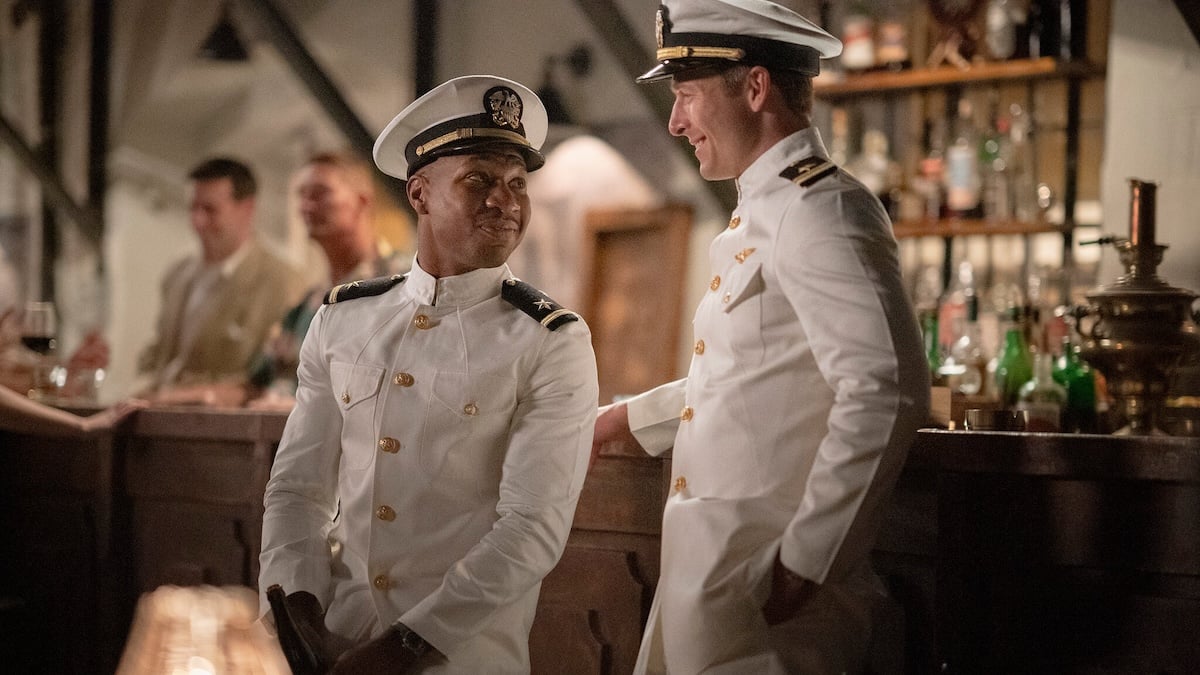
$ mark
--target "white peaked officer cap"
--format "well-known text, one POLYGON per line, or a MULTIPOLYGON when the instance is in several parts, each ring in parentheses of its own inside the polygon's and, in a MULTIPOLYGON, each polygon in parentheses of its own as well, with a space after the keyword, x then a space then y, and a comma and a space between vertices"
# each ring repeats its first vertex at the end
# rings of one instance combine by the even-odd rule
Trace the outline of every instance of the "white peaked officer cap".
POLYGON ((547 134, 547 115, 544 105, 533 91, 517 82, 496 76, 472 75, 452 79, 436 87, 409 104, 383 130, 374 144, 373 157, 378 168, 386 174, 405 180, 422 167, 442 156, 476 153, 495 148, 514 148, 522 154, 528 171, 539 169, 545 161, 539 150, 547 134))
POLYGON ((842 45, 838 39, 797 13, 767 0, 664 0, 656 16, 657 59, 659 64, 638 78, 639 83, 658 81, 689 70, 719 67, 733 64, 760 65, 768 68, 795 71, 812 77, 819 73, 819 59, 835 57, 841 53, 842 45))

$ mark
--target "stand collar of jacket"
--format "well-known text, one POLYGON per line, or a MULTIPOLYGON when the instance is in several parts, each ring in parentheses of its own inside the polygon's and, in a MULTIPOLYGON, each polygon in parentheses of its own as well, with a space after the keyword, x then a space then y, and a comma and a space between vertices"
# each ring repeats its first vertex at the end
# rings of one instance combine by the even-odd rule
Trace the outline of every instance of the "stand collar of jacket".
POLYGON ((765 190, 779 187, 781 179, 779 175, 782 169, 799 158, 817 156, 827 160, 828 155, 818 130, 814 125, 783 138, 757 158, 737 179, 739 203, 765 190))
POLYGON ((419 260, 415 259, 411 271, 404 287, 406 293, 422 304, 434 306, 470 306, 488 298, 499 294, 501 281, 512 276, 507 264, 492 268, 485 268, 450 277, 438 278, 433 277, 420 267, 419 260))

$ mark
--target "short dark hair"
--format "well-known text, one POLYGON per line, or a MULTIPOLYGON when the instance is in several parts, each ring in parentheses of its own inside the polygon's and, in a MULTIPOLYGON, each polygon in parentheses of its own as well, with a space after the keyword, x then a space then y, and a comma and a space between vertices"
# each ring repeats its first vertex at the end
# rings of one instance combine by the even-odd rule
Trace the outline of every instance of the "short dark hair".
POLYGON ((218 157, 205 160, 193 168, 188 174, 188 178, 195 181, 203 181, 227 178, 231 181, 233 198, 237 200, 242 200, 255 195, 257 191, 257 183, 253 173, 247 165, 239 161, 226 157, 218 157))
MULTIPOLYGON (((768 68, 773 85, 778 89, 785 103, 791 111, 806 118, 811 116, 813 104, 813 93, 812 78, 800 72, 782 69, 768 68)), ((728 89, 733 92, 739 87, 752 66, 741 64, 736 64, 721 71, 721 75, 728 89)))

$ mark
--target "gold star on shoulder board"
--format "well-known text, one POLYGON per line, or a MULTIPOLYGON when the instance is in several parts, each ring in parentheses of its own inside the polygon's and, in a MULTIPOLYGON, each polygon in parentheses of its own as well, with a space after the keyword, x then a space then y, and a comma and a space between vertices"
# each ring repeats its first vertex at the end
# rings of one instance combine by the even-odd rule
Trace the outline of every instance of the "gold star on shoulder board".
POLYGON ((546 310, 551 308, 552 303, 543 298, 539 300, 534 303, 539 309, 546 310))

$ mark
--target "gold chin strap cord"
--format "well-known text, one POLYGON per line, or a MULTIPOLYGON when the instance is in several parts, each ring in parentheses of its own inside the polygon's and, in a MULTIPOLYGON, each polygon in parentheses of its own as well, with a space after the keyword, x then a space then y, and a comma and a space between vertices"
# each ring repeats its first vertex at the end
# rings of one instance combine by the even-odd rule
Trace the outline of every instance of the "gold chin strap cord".
POLYGON ((658 49, 655 58, 659 61, 688 58, 715 58, 733 60, 741 60, 745 58, 745 50, 738 48, 714 47, 699 47, 678 46, 658 49))
POLYGON ((524 146, 529 146, 528 140, 520 134, 515 132, 499 129, 473 128, 463 128, 451 132, 431 140, 417 147, 415 152, 418 157, 446 144, 459 140, 477 137, 487 137, 500 138, 524 146))

